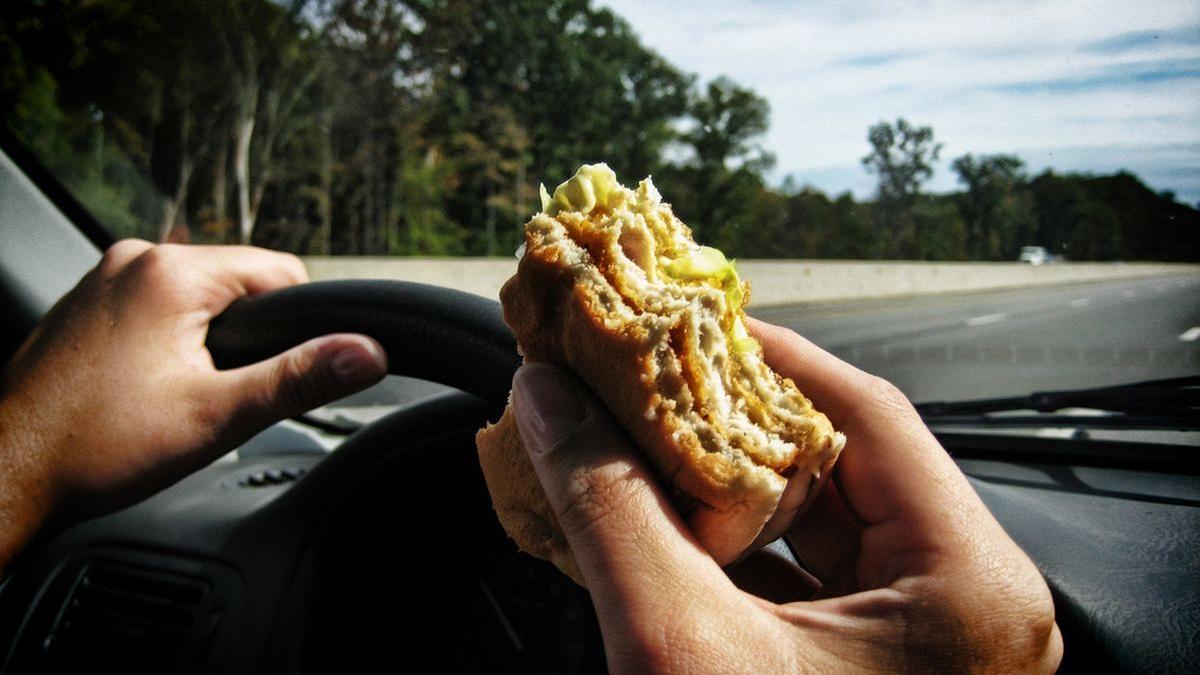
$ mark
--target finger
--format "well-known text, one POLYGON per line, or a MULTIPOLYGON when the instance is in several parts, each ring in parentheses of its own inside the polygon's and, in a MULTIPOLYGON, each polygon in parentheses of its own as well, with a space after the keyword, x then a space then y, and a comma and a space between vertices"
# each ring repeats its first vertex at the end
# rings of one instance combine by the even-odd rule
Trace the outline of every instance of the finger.
POLYGON ((785 535, 794 553, 804 568, 819 580, 823 586, 820 596, 840 595, 857 590, 854 575, 854 563, 859 555, 861 526, 845 504, 835 480, 827 484, 809 510, 802 515, 785 535))
POLYGON ((612 616, 635 616, 651 622, 666 616, 700 589, 730 584, 712 558, 701 548, 660 489, 650 469, 604 409, 575 378, 547 364, 530 363, 520 368, 513 380, 513 408, 523 442, 599 612, 612 616))
POLYGON ((240 442, 279 420, 297 415, 358 391, 380 380, 387 373, 387 357, 381 345, 373 339, 362 335, 336 334, 313 339, 267 360, 239 368, 218 373, 215 382, 220 391, 211 393, 211 398, 226 409, 215 411, 218 419, 229 419, 230 444, 240 442))
POLYGON ((868 526, 890 524, 897 541, 914 550, 948 544, 952 538, 943 535, 940 542, 932 533, 963 530, 955 524, 967 518, 980 519, 986 511, 963 476, 902 393, 893 386, 838 359, 788 329, 752 320, 748 327, 763 346, 765 360, 781 374, 791 378, 847 437, 847 445, 838 462, 839 491, 850 510, 868 526))
POLYGON ((910 417, 903 408, 900 396, 882 396, 882 381, 837 358, 789 329, 751 319, 747 327, 763 346, 765 361, 780 374, 792 379, 835 426, 847 434, 847 446, 840 459, 838 467, 850 506, 868 522, 876 522, 891 515, 888 503, 894 492, 886 489, 898 480, 912 483, 912 470, 929 463, 929 443, 925 437, 925 428, 914 412, 910 417), (878 508, 866 506, 868 501, 878 508))
POLYGON ((200 270, 227 278, 239 285, 245 294, 257 294, 309 281, 307 270, 299 258, 292 254, 248 246, 191 246, 199 255, 197 263, 200 270))
POLYGON ((303 263, 294 255, 252 247, 238 246, 196 246, 172 244, 163 244, 147 247, 124 267, 121 274, 123 282, 138 289, 154 289, 167 294, 171 302, 179 302, 181 289, 191 294, 184 304, 197 310, 196 322, 206 323, 239 297, 261 293, 305 282, 309 278, 303 263))

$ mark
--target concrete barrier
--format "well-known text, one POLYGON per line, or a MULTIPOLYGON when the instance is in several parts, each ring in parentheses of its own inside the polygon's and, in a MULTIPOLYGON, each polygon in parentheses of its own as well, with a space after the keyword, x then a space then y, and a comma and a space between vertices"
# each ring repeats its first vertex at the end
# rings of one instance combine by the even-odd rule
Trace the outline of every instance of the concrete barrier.
MULTIPOLYGON (((752 301, 755 306, 978 291, 1156 276, 1181 275, 1200 276, 1200 265, 1165 263, 1064 263, 1036 266, 1014 263, 955 263, 800 260, 741 260, 737 261, 740 274, 752 284, 752 301)), ((516 258, 396 258, 374 257, 309 257, 304 260, 313 279, 374 278, 408 280, 448 287, 495 299, 502 284, 516 271, 516 258)))

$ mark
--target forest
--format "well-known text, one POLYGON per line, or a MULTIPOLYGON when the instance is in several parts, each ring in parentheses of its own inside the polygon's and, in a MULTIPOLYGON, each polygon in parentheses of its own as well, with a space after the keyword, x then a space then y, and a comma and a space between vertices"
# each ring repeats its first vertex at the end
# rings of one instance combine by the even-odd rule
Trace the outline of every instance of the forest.
POLYGON ((1018 156, 965 154, 950 161, 961 190, 948 195, 923 191, 942 152, 932 128, 899 117, 864 129, 863 165, 879 182, 874 198, 858 201, 849 192, 833 196, 791 180, 772 185, 773 154, 763 145, 772 112, 764 97, 726 77, 704 82, 647 48, 625 20, 588 0, 333 0, 168 2, 157 0, 11 0, 0 5, 0 109, 7 131, 29 149, 112 233, 163 241, 244 242, 311 255, 511 255, 527 217, 537 208, 539 182, 552 187, 584 162, 606 161, 627 184, 649 174, 700 240, 742 257, 961 260, 1013 260, 1022 245, 1040 245, 1069 260, 1200 260, 1200 212, 1124 171, 1111 175, 1029 173, 1018 156))

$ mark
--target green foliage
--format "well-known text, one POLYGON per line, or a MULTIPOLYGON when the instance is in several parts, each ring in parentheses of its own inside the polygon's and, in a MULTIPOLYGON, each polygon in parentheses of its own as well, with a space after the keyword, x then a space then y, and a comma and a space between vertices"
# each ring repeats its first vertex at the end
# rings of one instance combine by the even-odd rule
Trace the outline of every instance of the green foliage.
POLYGON ((135 203, 140 191, 152 193, 143 176, 106 137, 99 112, 90 117, 66 115, 58 105, 58 84, 52 75, 41 66, 27 64, 18 50, 9 51, 10 43, 1 47, 10 58, 0 68, 0 78, 6 90, 20 90, 24 95, 7 100, 3 112, 10 129, 18 138, 29 139, 29 151, 46 160, 47 168, 58 177, 80 202, 89 206, 97 218, 119 236, 147 236, 136 213, 135 203))
POLYGON ((579 0, 523 1, 507 3, 452 0, 442 3, 411 3, 414 18, 423 27, 412 43, 420 79, 428 80, 430 113, 422 124, 421 136, 447 161, 455 162, 460 179, 446 204, 451 218, 472 230, 467 251, 484 254, 506 254, 515 248, 515 233, 535 206, 538 179, 552 184, 569 177, 582 162, 607 161, 621 176, 644 176, 659 170, 664 147, 674 138, 671 123, 684 114, 691 80, 641 44, 627 23, 609 11, 579 0))
POLYGON ((15 0, 0 4, 0 112, 6 125, 102 222, 120 236, 215 242, 244 241, 309 254, 400 255, 511 255, 537 202, 537 183, 557 184, 584 162, 607 161, 627 183, 649 174, 701 241, 742 257, 975 259, 1012 260, 1022 245, 1042 245, 1073 259, 1200 259, 1200 214, 1168 194, 1156 194, 1131 175, 1085 176, 1044 173, 1030 180, 1016 156, 961 156, 952 163, 965 191, 943 197, 921 193, 941 150, 930 128, 900 119, 871 126, 863 165, 879 179, 876 200, 858 203, 849 193, 834 198, 810 187, 770 187, 765 176, 775 160, 761 145, 771 117, 766 99, 724 77, 702 84, 646 47, 625 20, 590 0, 213 0, 187 3, 152 0, 15 0))
POLYGON ((913 209, 922 184, 932 176, 933 164, 938 158, 942 145, 933 143, 933 131, 930 126, 916 127, 900 117, 894 126, 887 122, 880 122, 868 129, 868 139, 872 151, 860 160, 863 165, 878 176, 878 187, 875 218, 879 232, 878 256, 897 257, 913 250, 913 239, 916 235, 913 209))
POLYGON ((769 106, 766 100, 726 78, 719 78, 708 84, 703 93, 693 93, 688 103, 688 113, 693 121, 691 127, 681 134, 679 143, 691 156, 679 166, 664 168, 658 180, 661 189, 673 197, 677 212, 693 229, 697 238, 716 246, 739 250, 743 243, 750 249, 757 251, 762 249, 763 234, 750 231, 764 226, 757 217, 770 208, 757 202, 765 189, 762 173, 770 168, 775 159, 756 143, 769 127, 769 106))
POLYGON ((848 192, 834 199, 810 186, 789 194, 779 194, 778 202, 764 201, 771 206, 770 214, 774 219, 761 218, 760 222, 771 227, 772 232, 760 235, 760 241, 767 243, 756 252, 742 254, 776 258, 861 258, 874 249, 875 239, 868 206, 855 201, 848 192))
POLYGON ((887 122, 880 122, 868 129, 868 140, 872 148, 870 153, 861 160, 864 166, 879 177, 879 197, 881 201, 900 202, 915 196, 919 191, 920 185, 932 176, 933 168, 932 163, 938 159, 942 144, 934 144, 932 127, 916 127, 900 117, 894 127, 887 122))
POLYGON ((1047 170, 1028 183, 1028 190, 1031 196, 1037 243, 1043 243, 1053 252, 1075 260, 1127 260, 1154 259, 1172 261, 1200 261, 1200 212, 1176 201, 1173 195, 1157 194, 1132 175, 1123 171, 1111 176, 1062 175, 1047 170))
POLYGON ((709 171, 729 170, 733 164, 755 170, 769 169, 774 159, 755 142, 769 129, 769 103, 751 90, 741 87, 728 78, 721 77, 709 83, 702 95, 694 95, 689 104, 689 112, 694 121, 692 128, 682 134, 681 141, 693 150, 697 167, 709 171))
MULTIPOLYGON (((451 178, 449 164, 433 162, 431 156, 420 157, 409 157, 401 174, 400 198, 402 203, 401 226, 389 240, 388 253, 395 255, 418 255, 429 256, 462 255, 469 232, 448 217, 444 208, 445 198, 451 178)), ((510 241, 514 250, 516 244, 510 241)))
POLYGON ((1010 155, 980 156, 977 160, 971 153, 955 159, 951 166, 967 189, 957 200, 959 208, 966 222, 969 235, 969 253, 977 260, 1012 260, 1018 254, 1020 247, 1028 242, 1033 233, 1033 216, 1027 191, 1023 189, 1026 180, 1021 159, 1010 155))
POLYGON ((912 259, 947 261, 968 259, 968 235, 966 223, 954 199, 923 196, 913 205, 913 236, 906 244, 904 257, 912 259))

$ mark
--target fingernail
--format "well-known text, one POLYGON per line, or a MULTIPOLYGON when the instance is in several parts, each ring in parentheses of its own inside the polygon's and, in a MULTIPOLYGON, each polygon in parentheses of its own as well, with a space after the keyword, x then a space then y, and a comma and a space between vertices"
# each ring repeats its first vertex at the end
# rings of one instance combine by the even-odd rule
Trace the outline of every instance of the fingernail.
POLYGON ((386 362, 381 351, 366 343, 355 341, 349 343, 342 347, 335 353, 330 362, 330 367, 335 377, 344 384, 353 385, 376 379, 386 372, 386 362))
POLYGON ((522 366, 514 377, 513 388, 514 410, 523 440, 530 451, 540 454, 553 448, 576 427, 586 419, 587 411, 578 391, 579 385, 573 377, 554 367, 543 364, 533 363, 522 366))

